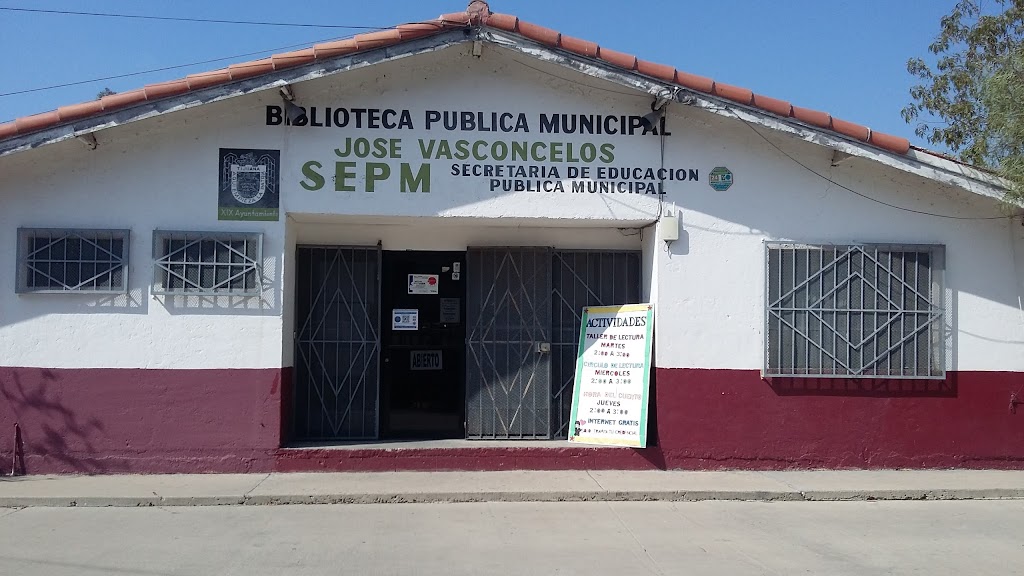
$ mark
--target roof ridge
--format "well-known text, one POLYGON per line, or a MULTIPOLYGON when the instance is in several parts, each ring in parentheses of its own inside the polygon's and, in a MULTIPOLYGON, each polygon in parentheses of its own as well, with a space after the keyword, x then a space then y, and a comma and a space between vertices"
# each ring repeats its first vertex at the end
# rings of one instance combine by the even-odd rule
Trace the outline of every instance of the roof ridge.
POLYGON ((887 151, 903 155, 911 150, 909 139, 872 130, 866 126, 837 118, 826 112, 796 106, 787 101, 755 93, 749 89, 720 82, 668 66, 640 59, 633 55, 600 46, 596 43, 566 35, 552 29, 524 21, 513 15, 493 13, 485 0, 471 0, 465 11, 443 14, 436 19, 402 24, 391 28, 356 35, 350 38, 315 44, 309 48, 272 55, 266 58, 229 65, 225 68, 189 75, 180 79, 145 85, 141 88, 102 97, 97 100, 59 107, 55 110, 22 117, 0 125, 0 140, 24 135, 153 100, 157 100, 311 63, 316 61, 392 45, 438 33, 448 29, 470 26, 486 26, 520 35, 544 45, 588 58, 599 59, 613 66, 758 109, 785 118, 790 118, 817 128, 828 130, 887 151))

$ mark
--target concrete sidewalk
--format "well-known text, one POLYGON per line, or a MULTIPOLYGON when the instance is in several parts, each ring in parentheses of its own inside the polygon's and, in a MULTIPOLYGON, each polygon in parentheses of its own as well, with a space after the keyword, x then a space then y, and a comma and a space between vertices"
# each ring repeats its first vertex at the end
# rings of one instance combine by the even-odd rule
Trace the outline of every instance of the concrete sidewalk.
POLYGON ((808 501, 868 500, 947 500, 1001 498, 1024 498, 1024 471, 970 470, 886 471, 790 471, 768 472, 732 471, 697 472, 685 471, 547 471, 334 473, 290 473, 219 475, 32 476, 0 479, 0 507, 275 505, 279 504, 597 501, 688 501, 713 500, 808 501))

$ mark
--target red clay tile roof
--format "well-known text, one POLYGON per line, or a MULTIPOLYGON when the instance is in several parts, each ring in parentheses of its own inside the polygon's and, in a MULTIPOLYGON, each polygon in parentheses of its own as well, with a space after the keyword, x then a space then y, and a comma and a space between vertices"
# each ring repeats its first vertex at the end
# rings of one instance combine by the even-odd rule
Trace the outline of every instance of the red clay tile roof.
POLYGON ((634 56, 602 47, 592 42, 561 34, 557 31, 524 21, 512 15, 492 13, 484 0, 472 0, 465 11, 442 15, 434 20, 400 25, 394 28, 358 35, 353 38, 318 44, 308 49, 279 54, 264 59, 231 65, 223 69, 188 76, 182 79, 147 85, 139 89, 103 97, 98 100, 61 107, 57 110, 20 118, 0 125, 0 140, 23 135, 152 100, 160 99, 356 52, 393 45, 448 29, 476 25, 486 26, 517 34, 553 48, 558 48, 584 57, 600 59, 617 67, 756 108, 782 117, 791 118, 818 128, 828 130, 897 154, 906 154, 910 149, 910 142, 904 138, 874 131, 864 126, 836 118, 827 113, 794 106, 788 102, 754 93, 748 89, 718 82, 664 65, 638 59, 634 56))

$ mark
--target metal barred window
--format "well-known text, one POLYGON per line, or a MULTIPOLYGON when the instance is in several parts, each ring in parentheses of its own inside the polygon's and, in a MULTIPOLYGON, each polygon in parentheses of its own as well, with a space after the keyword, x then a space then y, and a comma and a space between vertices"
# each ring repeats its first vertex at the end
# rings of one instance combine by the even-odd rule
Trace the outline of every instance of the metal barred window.
POLYGON ((261 290, 262 234, 254 233, 163 231, 154 231, 153 245, 155 265, 153 294, 164 295, 220 296, 258 296, 261 290))
POLYGON ((18 233, 18 259, 16 291, 20 293, 63 293, 78 292, 101 293, 125 293, 128 285, 128 264, 129 230, 33 228, 19 228, 18 233))
POLYGON ((931 245, 823 245, 767 244, 765 374, 770 377, 904 378, 940 379, 945 377, 945 344, 943 336, 944 290, 943 285, 944 247, 931 245))

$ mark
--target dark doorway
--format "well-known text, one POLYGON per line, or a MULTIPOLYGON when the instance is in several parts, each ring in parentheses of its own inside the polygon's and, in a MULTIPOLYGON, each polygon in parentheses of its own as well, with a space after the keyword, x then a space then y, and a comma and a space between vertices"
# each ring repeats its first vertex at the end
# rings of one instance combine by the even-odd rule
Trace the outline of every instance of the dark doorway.
POLYGON ((464 438, 466 329, 465 324, 465 252, 406 252, 384 252, 381 280, 382 334, 382 435, 392 438, 464 438))

